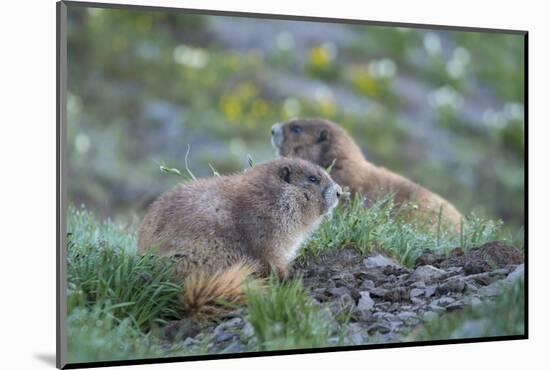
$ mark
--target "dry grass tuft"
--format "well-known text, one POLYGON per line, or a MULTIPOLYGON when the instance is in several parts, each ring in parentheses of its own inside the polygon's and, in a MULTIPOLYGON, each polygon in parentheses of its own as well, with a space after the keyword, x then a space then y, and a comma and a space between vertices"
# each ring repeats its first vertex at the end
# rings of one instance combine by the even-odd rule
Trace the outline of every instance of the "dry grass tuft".
POLYGON ((238 306, 246 303, 246 297, 245 290, 251 288, 259 288, 263 285, 261 281, 256 279, 251 279, 252 275, 256 272, 256 266, 243 262, 234 265, 228 269, 210 274, 203 272, 198 272, 190 274, 185 281, 183 290, 178 297, 180 303, 185 314, 197 321, 205 321, 212 318, 218 317, 224 313, 233 310, 238 306))

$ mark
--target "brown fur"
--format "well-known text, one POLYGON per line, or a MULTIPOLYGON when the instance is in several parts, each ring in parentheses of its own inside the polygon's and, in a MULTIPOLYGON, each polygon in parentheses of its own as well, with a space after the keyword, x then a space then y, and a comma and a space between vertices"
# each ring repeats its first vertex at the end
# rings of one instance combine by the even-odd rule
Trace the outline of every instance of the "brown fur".
POLYGON ((379 167, 367 161, 360 149, 351 137, 339 126, 329 121, 322 119, 295 119, 275 126, 272 130, 272 141, 281 156, 303 158, 326 168, 333 164, 331 171, 331 177, 339 184, 350 189, 352 193, 362 193, 368 200, 373 201, 389 193, 395 194, 395 203, 399 205, 410 202, 416 205, 412 214, 415 219, 429 222, 431 226, 437 227, 440 210, 443 223, 451 225, 456 231, 460 230, 462 215, 452 204, 440 196, 412 181, 383 167, 379 167), (296 133, 290 129, 295 126, 299 126, 302 132, 296 133))
POLYGON ((233 291, 254 270, 265 276, 273 269, 280 275, 286 275, 288 266, 301 242, 319 223, 323 216, 336 204, 340 189, 323 169, 309 162, 298 159, 279 159, 258 165, 239 174, 205 179, 184 183, 167 192, 151 205, 140 227, 138 239, 138 252, 152 251, 161 255, 174 257, 177 261, 177 272, 188 278, 184 294, 184 306, 195 308, 215 299, 214 295, 226 290, 233 291), (310 176, 316 176, 320 182, 311 182, 310 176), (240 264, 241 268, 234 268, 240 264))

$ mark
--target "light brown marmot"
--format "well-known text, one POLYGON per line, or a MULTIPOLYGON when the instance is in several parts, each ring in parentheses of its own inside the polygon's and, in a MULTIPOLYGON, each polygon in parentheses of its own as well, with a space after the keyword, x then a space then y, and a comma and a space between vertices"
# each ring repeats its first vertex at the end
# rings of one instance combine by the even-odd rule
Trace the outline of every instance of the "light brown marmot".
POLYGON ((426 222, 433 228, 438 227, 439 215, 441 211, 441 223, 449 225, 456 231, 460 231, 462 215, 452 204, 440 196, 406 178, 383 167, 379 167, 367 161, 359 147, 344 129, 334 123, 323 119, 311 118, 303 118, 275 124, 272 128, 272 143, 279 156, 303 158, 326 168, 332 165, 330 176, 343 187, 348 187, 352 193, 360 193, 370 201, 374 201, 387 194, 393 193, 396 205, 411 203, 417 205, 413 209, 411 217, 419 221, 426 222))
POLYGON ((177 261, 176 270, 188 278, 181 301, 189 310, 200 310, 205 304, 228 294, 228 287, 232 286, 237 290, 244 277, 254 271, 262 275, 268 274, 272 269, 284 276, 302 241, 318 226, 324 215, 337 205, 342 190, 321 167, 300 159, 283 158, 259 164, 239 174, 201 179, 181 184, 164 194, 150 206, 139 229, 138 244, 138 253, 151 252, 173 257, 177 261))

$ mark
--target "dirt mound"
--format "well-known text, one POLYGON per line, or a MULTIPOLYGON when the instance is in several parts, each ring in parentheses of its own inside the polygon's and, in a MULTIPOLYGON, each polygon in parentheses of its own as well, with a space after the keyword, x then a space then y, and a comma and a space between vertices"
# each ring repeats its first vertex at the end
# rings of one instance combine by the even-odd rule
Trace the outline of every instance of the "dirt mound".
MULTIPOLYGON (((489 300, 499 294, 505 284, 509 284, 523 276, 523 256, 518 248, 496 241, 465 251, 457 247, 446 257, 426 251, 417 259, 415 268, 407 268, 391 258, 380 253, 372 253, 366 256, 349 247, 328 251, 320 255, 296 261, 291 272, 291 277, 300 277, 311 298, 319 304, 328 306, 336 320, 344 323, 347 334, 343 343, 349 345, 397 341, 423 322, 436 318, 443 313, 457 310, 489 300)), ((249 344, 256 341, 253 328, 247 320, 246 308, 234 312, 219 323, 213 323, 200 329, 184 320, 165 327, 164 336, 172 342, 177 336, 183 347, 206 346, 209 353, 241 352, 250 350, 249 344)), ((338 343, 336 336, 333 343, 338 343)))
POLYGON ((466 251, 456 247, 448 257, 437 255, 427 250, 417 259, 415 269, 406 268, 394 260, 376 252, 365 257, 350 247, 328 252, 318 257, 311 257, 294 265, 293 276, 302 276, 304 286, 309 289, 312 298, 321 304, 328 304, 335 316, 350 315, 348 344, 392 341, 398 335, 408 331, 413 327, 436 316, 440 313, 462 309, 465 305, 474 305, 497 294, 502 287, 501 282, 514 272, 513 276, 518 276, 522 266, 517 266, 524 261, 521 252, 516 248, 497 241, 466 251))
POLYGON ((448 257, 437 255, 432 251, 426 250, 416 260, 416 266, 427 265, 431 265, 444 268, 457 266, 463 268, 466 275, 475 274, 490 271, 510 265, 520 264, 523 263, 523 254, 518 248, 506 244, 500 241, 493 241, 465 251, 464 249, 459 247, 454 249, 450 252, 448 257))

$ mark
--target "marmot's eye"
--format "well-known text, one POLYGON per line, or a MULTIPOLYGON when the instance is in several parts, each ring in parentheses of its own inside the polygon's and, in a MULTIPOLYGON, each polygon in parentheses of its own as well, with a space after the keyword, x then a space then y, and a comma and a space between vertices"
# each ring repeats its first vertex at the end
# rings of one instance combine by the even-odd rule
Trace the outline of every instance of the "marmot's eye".
POLYGON ((308 178, 310 182, 316 183, 320 182, 319 178, 315 176, 311 175, 313 176, 309 176, 308 178))
POLYGON ((303 131, 302 127, 298 126, 292 126, 291 125, 290 130, 295 133, 299 133, 303 131))

